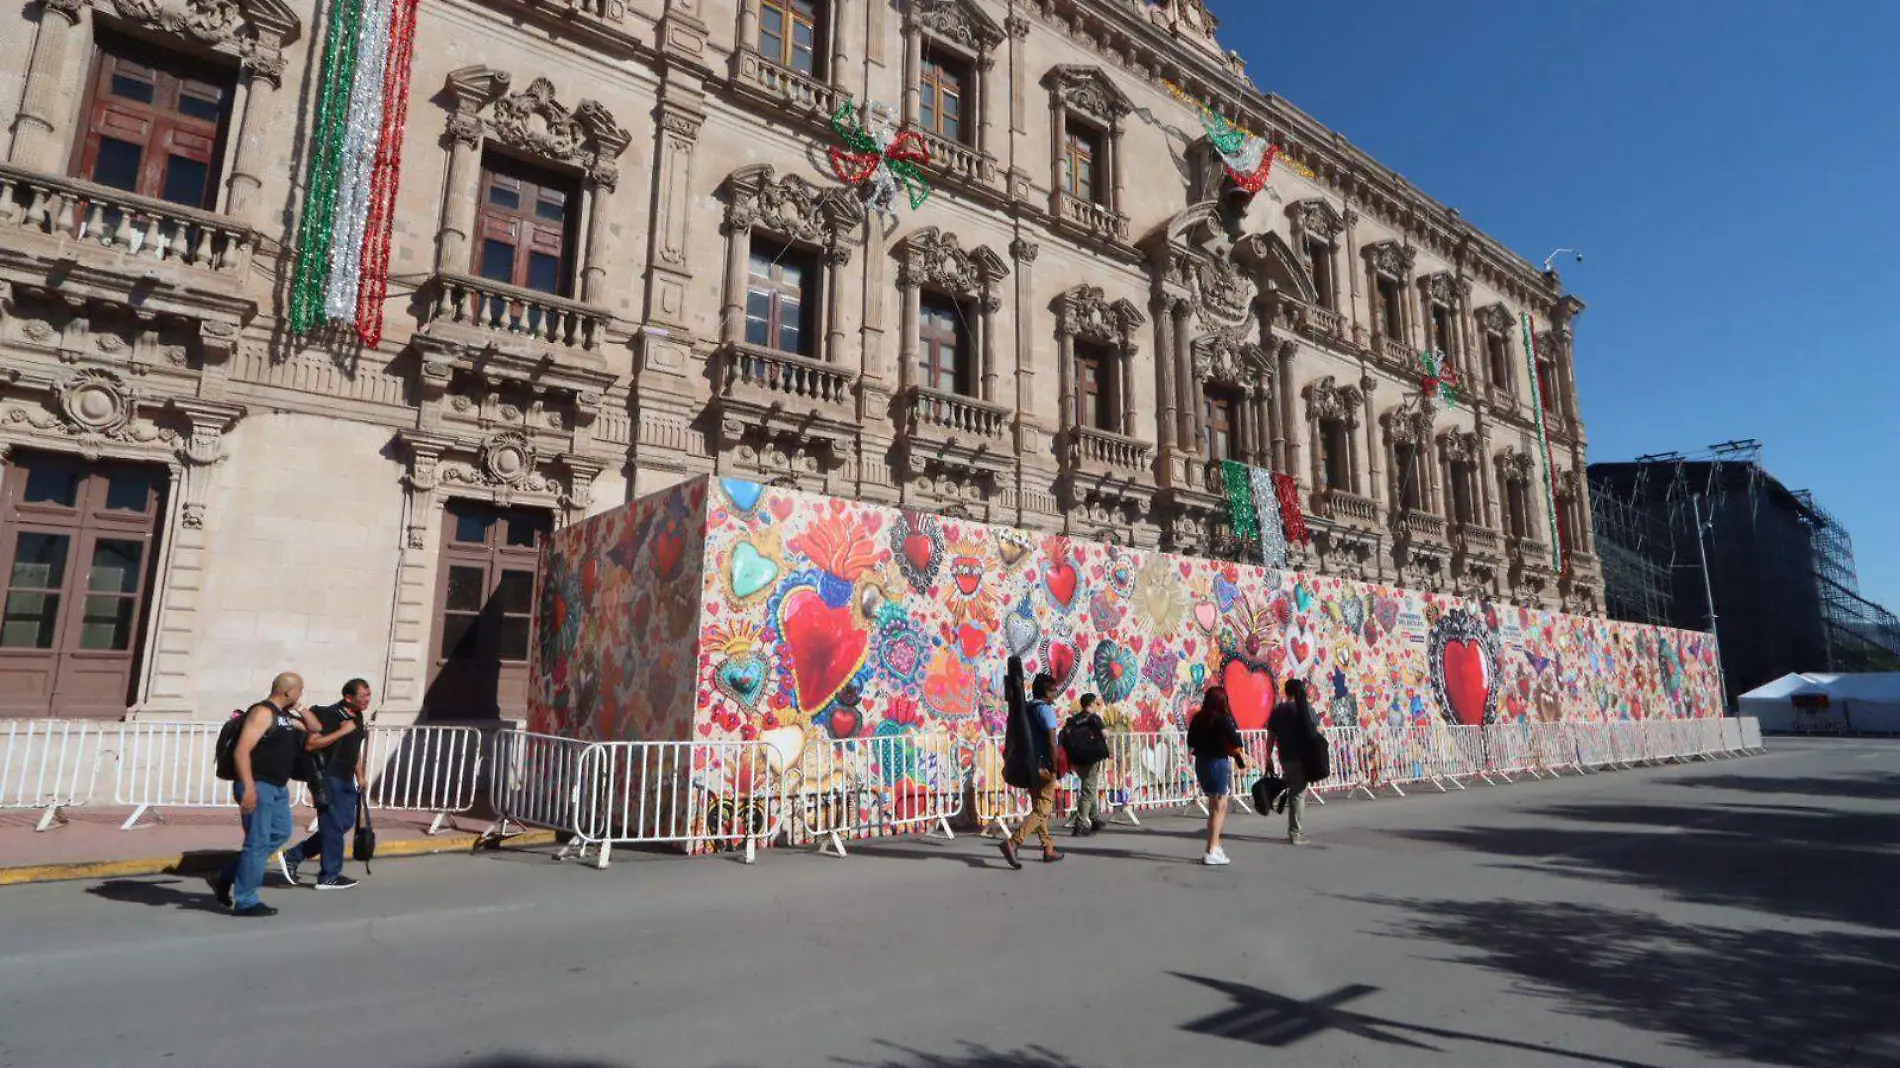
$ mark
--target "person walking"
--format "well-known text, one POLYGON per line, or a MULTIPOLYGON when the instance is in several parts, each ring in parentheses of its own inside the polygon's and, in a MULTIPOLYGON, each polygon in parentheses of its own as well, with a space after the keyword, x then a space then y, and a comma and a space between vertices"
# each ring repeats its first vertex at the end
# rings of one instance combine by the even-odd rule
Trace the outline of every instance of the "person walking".
POLYGON ((1310 747, 1319 736, 1319 725, 1309 703, 1306 682, 1290 678, 1284 685, 1285 700, 1277 705, 1269 715, 1268 730, 1279 756, 1285 783, 1285 792, 1277 802, 1277 807, 1288 815, 1288 841, 1294 845, 1304 845, 1307 840, 1304 829, 1306 803, 1307 777, 1306 763, 1310 747))
POLYGON ((1200 708, 1188 723, 1187 746, 1193 756, 1197 780, 1207 800, 1208 814, 1204 863, 1212 867, 1231 863, 1221 844, 1228 797, 1231 793, 1234 767, 1237 761, 1244 767, 1244 742, 1231 711, 1224 688, 1217 686, 1207 689, 1200 708))
POLYGON ((238 855, 212 880, 215 899, 237 916, 259 918, 275 915, 278 910, 261 902, 258 893, 270 856, 289 840, 293 831, 288 784, 294 774, 298 753, 304 744, 305 732, 317 733, 321 730, 314 716, 299 705, 304 685, 300 675, 286 672, 274 678, 269 697, 250 706, 231 752, 235 769, 234 794, 240 809, 245 841, 238 855))
POLYGON ((1042 861, 1053 864, 1066 858, 1055 849, 1050 832, 1050 824, 1059 782, 1055 769, 1058 721, 1052 699, 1056 686, 1054 678, 1045 672, 1035 677, 1032 684, 1032 700, 1027 704, 1037 767, 1031 814, 1014 833, 999 844, 1003 855, 1012 868, 1020 870, 1022 866, 1018 852, 1032 832, 1037 835, 1043 851, 1042 861))
POLYGON ((309 751, 324 754, 323 774, 328 784, 329 803, 318 811, 318 831, 282 854, 285 878, 295 885, 300 864, 314 855, 320 862, 315 889, 326 890, 356 887, 357 881, 342 874, 346 841, 356 822, 358 806, 366 789, 366 769, 361 758, 366 732, 366 714, 371 701, 371 687, 365 679, 351 679, 343 688, 342 701, 312 710, 322 730, 310 736, 305 745, 309 751))
POLYGON ((1099 699, 1095 693, 1084 693, 1078 708, 1064 725, 1060 739, 1070 765, 1078 778, 1078 798, 1071 820, 1072 835, 1079 837, 1091 836, 1101 831, 1106 824, 1099 817, 1099 798, 1102 776, 1109 754, 1104 722, 1096 709, 1099 699))

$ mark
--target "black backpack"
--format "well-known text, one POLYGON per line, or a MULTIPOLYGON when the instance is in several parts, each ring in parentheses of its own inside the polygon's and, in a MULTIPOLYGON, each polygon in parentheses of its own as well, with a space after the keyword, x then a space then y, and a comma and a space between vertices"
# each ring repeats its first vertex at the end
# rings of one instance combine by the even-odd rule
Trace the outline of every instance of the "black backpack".
POLYGON ((1060 734, 1059 740, 1072 766, 1086 768, 1107 759, 1110 754, 1100 717, 1089 714, 1077 713, 1067 721, 1060 734))
POLYGON ((1317 783, 1328 779, 1331 774, 1329 743, 1323 731, 1315 729, 1309 733, 1304 749, 1303 769, 1307 783, 1317 783))
POLYGON ((1038 784, 1039 761, 1031 731, 1028 702, 1025 698, 1020 658, 1011 657, 1005 683, 1005 694, 1008 710, 1003 751, 1003 773, 1005 782, 1016 789, 1034 790, 1038 784))
POLYGON ((235 764, 235 748, 249 709, 234 710, 221 729, 215 743, 215 774, 220 780, 236 781, 238 776, 235 764))

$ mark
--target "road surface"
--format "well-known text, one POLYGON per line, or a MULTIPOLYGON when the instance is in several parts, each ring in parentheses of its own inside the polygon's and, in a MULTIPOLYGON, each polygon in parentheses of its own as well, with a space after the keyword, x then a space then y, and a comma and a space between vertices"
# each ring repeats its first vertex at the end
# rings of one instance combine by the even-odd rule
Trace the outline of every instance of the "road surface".
POLYGON ((1006 871, 990 842, 971 837, 860 847, 847 860, 778 851, 749 868, 729 860, 622 853, 606 873, 525 853, 386 862, 351 893, 267 890, 279 918, 245 922, 212 912, 202 882, 162 878, 0 889, 0 1068, 265 1065, 271 1068, 768 1068, 847 1065, 939 1068, 1282 1064, 1311 1068, 1394 1066, 1900 1066, 1900 742, 1780 742, 1764 757, 1312 808, 1310 848, 1272 841, 1281 821, 1238 815, 1227 869, 1200 867, 1196 821, 1164 816, 1073 844, 1068 863, 1006 871))

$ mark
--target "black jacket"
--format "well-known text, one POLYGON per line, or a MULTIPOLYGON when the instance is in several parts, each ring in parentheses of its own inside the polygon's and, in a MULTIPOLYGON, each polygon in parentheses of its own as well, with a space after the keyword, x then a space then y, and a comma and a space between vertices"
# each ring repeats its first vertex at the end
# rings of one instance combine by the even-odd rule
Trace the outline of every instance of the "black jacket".
POLYGON ((1283 764, 1290 762, 1304 762, 1309 741, 1319 734, 1320 727, 1309 706, 1309 715, 1302 716, 1297 706, 1289 700, 1275 706, 1269 717, 1268 729, 1283 764))
POLYGON ((1190 721, 1187 733, 1187 746, 1197 759, 1205 760, 1226 757, 1243 748, 1243 740, 1236 722, 1230 713, 1206 715, 1197 713, 1190 721))

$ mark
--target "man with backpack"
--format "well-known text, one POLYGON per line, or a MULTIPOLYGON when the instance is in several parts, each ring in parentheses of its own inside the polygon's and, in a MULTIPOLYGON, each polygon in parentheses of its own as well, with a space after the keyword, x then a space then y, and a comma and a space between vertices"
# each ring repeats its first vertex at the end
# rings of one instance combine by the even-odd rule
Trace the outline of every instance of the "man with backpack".
POLYGON ((1079 837, 1091 836, 1101 831, 1106 824, 1099 817, 1099 799, 1102 772, 1109 754, 1104 721, 1095 709, 1099 699, 1095 693, 1085 693, 1076 712, 1066 722, 1060 736, 1061 745, 1078 780, 1078 797, 1071 823, 1073 835, 1079 837))
POLYGON ((327 786, 328 803, 319 808, 317 832, 282 854, 286 878, 296 884, 300 863, 314 855, 321 862, 314 889, 325 890, 356 887, 357 881, 342 874, 346 839, 356 822, 358 805, 367 786, 361 754, 366 734, 365 718, 371 699, 370 683, 358 677, 345 684, 340 702, 312 710, 322 729, 308 738, 307 749, 323 758, 321 774, 327 786))
MULTIPOLYGON (((1023 867, 1017 853, 1032 832, 1039 837, 1045 864, 1065 860, 1065 855, 1055 850, 1049 827, 1060 780, 1055 771, 1058 719, 1051 699, 1056 687, 1055 679, 1045 672, 1036 676, 1032 685, 1032 699, 1026 703, 1026 746, 1020 757, 1026 766, 1033 756, 1033 772, 1026 777, 1033 796, 1032 813, 1014 833, 999 844, 1007 864, 1016 869, 1023 867)), ((1012 753, 1006 751, 1005 764, 1009 763, 1012 753)))
POLYGON ((304 683, 296 673, 283 673, 273 680, 270 697, 253 705, 219 734, 217 758, 219 776, 233 781, 245 836, 242 850, 212 881, 215 899, 238 916, 258 918, 275 915, 278 910, 261 902, 258 893, 270 856, 292 837, 292 821, 288 784, 294 775, 299 752, 305 747, 306 732, 322 733, 317 719, 299 705, 304 683))
POLYGON ((1304 830, 1305 796, 1309 784, 1326 778, 1329 771, 1325 738, 1309 702, 1305 681, 1290 678, 1283 688, 1287 699, 1276 706, 1269 715, 1268 730, 1278 753, 1284 776, 1285 791, 1276 804, 1288 815, 1288 839, 1292 845, 1305 845, 1307 840, 1304 830))

